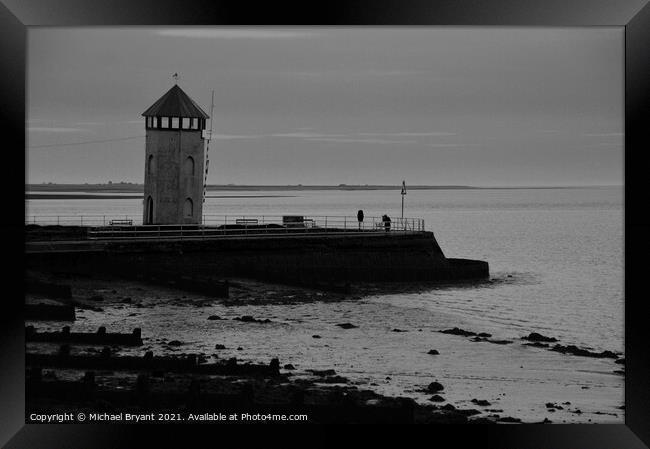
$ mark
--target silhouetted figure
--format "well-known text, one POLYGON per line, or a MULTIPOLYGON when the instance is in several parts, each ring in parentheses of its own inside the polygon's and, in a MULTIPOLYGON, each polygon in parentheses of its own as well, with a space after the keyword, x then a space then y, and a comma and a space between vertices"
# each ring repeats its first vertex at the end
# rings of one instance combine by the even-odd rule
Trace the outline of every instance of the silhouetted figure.
POLYGON ((358 210, 357 217, 358 221, 359 229, 361 229, 362 223, 364 219, 364 214, 363 210, 358 210))
POLYGON ((385 231, 388 232, 390 231, 391 224, 391 220, 389 216, 385 214, 385 215, 382 216, 382 222, 384 223, 385 231))

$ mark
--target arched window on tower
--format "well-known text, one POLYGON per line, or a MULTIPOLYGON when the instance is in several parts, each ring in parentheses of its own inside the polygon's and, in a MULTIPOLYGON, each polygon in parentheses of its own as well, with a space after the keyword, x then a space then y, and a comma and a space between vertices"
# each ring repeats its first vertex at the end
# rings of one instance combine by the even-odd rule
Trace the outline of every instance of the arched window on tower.
POLYGON ((151 175, 154 174, 154 157, 153 155, 149 155, 147 162, 147 174, 151 175))
POLYGON ((195 164, 194 159, 190 156, 188 156, 185 161, 184 166, 184 172, 185 176, 189 176, 190 177, 194 176, 195 164))
POLYGON ((191 199, 187 198, 185 201, 184 205, 184 209, 183 216, 187 218, 191 218, 193 215, 193 203, 191 199))

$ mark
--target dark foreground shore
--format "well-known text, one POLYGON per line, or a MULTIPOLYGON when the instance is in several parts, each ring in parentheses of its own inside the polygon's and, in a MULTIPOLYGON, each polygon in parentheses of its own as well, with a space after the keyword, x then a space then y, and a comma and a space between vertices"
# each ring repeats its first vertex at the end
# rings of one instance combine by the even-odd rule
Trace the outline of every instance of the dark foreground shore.
MULTIPOLYGON (((34 318, 27 323, 26 383, 27 387, 26 420, 35 423, 46 413, 108 414, 117 419, 127 413, 133 415, 162 414, 172 421, 195 420, 199 422, 218 422, 220 414, 256 415, 258 421, 273 420, 272 415, 305 415, 300 420, 322 423, 328 422, 477 423, 518 422, 518 419, 482 410, 457 407, 450 403, 439 402, 445 387, 433 379, 421 390, 431 395, 431 404, 420 404, 410 398, 381 395, 340 375, 333 369, 297 368, 276 358, 269 360, 242 360, 224 353, 229 342, 221 340, 212 353, 194 351, 188 342, 153 338, 145 327, 130 334, 113 333, 111 329, 100 329, 94 332, 69 331, 75 319, 83 322, 84 311, 107 313, 123 307, 156 308, 155 303, 147 302, 152 290, 162 287, 123 281, 114 278, 80 277, 75 274, 29 272, 27 282, 32 285, 26 299, 34 318), (57 309, 71 307, 78 312, 73 317, 57 309)), ((272 298, 265 296, 265 301, 281 301, 299 294, 306 300, 339 301, 345 294, 274 285, 272 298)), ((220 300, 241 304, 252 301, 270 286, 258 282, 239 280, 231 284, 229 298, 220 300)), ((185 301, 200 308, 207 299, 190 295, 185 301)), ((254 317, 244 316, 236 318, 244 323, 264 322, 254 317)), ((213 321, 224 318, 209 316, 213 321)))

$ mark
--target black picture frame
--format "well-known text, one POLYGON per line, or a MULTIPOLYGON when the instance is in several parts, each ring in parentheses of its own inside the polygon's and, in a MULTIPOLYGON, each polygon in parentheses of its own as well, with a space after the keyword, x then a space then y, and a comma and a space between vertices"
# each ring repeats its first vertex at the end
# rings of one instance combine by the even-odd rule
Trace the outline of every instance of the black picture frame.
POLYGON ((383 0, 308 2, 262 2, 254 6, 244 2, 169 0, 2 0, 0 7, 0 118, 10 143, 4 139, 3 156, 6 164, 2 184, 5 201, 5 216, 2 222, 6 266, 2 269, 5 292, 0 320, 0 443, 9 448, 66 448, 134 447, 133 439, 162 446, 177 443, 178 436, 208 437, 207 441, 216 441, 215 429, 212 425, 194 426, 190 435, 184 427, 157 425, 64 425, 25 424, 23 284, 23 239, 24 219, 24 191, 19 168, 25 166, 25 128, 27 27, 41 26, 199 25, 369 25, 566 27, 612 26, 625 28, 625 349, 626 367, 625 390, 625 425, 557 425, 473 426, 471 432, 455 426, 437 426, 434 435, 448 437, 455 447, 470 445, 505 448, 643 448, 650 444, 650 355, 647 342, 644 286, 649 248, 650 223, 644 213, 648 158, 647 112, 650 108, 650 6, 646 0, 383 0))

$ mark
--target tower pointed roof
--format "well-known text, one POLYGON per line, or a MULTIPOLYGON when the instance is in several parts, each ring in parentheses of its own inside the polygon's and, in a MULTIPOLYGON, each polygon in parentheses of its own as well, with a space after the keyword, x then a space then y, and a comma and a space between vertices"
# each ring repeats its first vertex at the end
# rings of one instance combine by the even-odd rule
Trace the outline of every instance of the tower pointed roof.
POLYGON ((168 91, 141 115, 147 117, 152 116, 159 117, 174 117, 201 118, 206 119, 210 117, 177 85, 175 85, 168 91))

